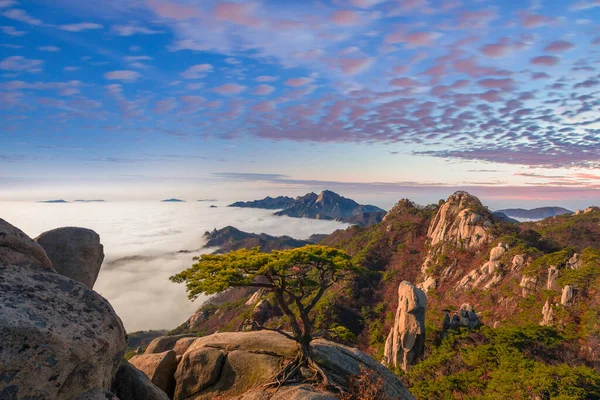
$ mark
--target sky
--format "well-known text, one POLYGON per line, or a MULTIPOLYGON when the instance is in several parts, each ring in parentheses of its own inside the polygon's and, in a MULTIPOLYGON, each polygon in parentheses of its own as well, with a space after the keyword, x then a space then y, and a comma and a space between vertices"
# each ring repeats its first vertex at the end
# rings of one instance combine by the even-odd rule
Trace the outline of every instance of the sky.
POLYGON ((115 0, 91 1, 69 0, 0 0, 0 200, 24 200, 71 196, 125 199, 214 196, 243 199, 266 195, 295 194, 327 188, 388 207, 401 197, 420 196, 427 200, 448 196, 454 189, 468 189, 493 204, 511 206, 517 203, 565 205, 579 207, 600 202, 600 122, 598 95, 600 88, 600 0, 353 0, 313 1, 115 0))

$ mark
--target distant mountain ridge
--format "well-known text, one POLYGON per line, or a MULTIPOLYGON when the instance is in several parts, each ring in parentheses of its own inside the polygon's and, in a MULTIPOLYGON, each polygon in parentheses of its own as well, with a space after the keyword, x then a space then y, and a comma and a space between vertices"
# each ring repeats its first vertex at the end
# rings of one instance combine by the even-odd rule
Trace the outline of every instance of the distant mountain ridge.
POLYGON ((221 229, 216 229, 211 232, 207 231, 203 236, 207 241, 205 248, 214 247, 220 247, 215 253, 225 253, 243 248, 251 248, 259 246, 264 252, 302 247, 308 244, 313 244, 318 242, 328 235, 312 235, 308 240, 301 240, 295 239, 289 236, 274 236, 262 233, 258 234, 245 232, 231 226, 228 226, 221 229))
POLYGON ((264 199, 244 202, 242 201, 236 202, 228 206, 229 207, 253 208, 266 209, 285 209, 290 207, 294 205, 295 201, 292 197, 284 196, 280 196, 273 198, 267 195, 264 199))
POLYGON ((560 207, 552 206, 547 207, 542 207, 531 209, 524 209, 520 208, 510 209, 497 210, 496 213, 502 213, 508 216, 513 218, 517 218, 537 220, 564 214, 572 214, 573 211, 560 207))
POLYGON ((278 216, 286 216, 298 218, 306 218, 330 220, 337 220, 343 222, 365 226, 369 226, 381 221, 385 215, 386 211, 378 207, 371 205, 362 205, 351 199, 346 198, 330 190, 325 190, 318 194, 312 192, 303 196, 299 196, 294 199, 290 197, 282 196, 274 198, 268 196, 264 199, 247 202, 235 202, 228 207, 238 207, 272 209, 283 209, 274 213, 278 216))

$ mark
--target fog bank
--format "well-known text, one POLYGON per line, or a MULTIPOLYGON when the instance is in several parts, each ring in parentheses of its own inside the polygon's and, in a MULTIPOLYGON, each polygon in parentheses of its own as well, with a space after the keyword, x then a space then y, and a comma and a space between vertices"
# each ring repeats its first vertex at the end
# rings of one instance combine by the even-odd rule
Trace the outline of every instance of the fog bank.
POLYGON ((93 229, 99 234, 104 247, 105 259, 94 289, 110 301, 128 331, 155 329, 172 329, 186 320, 202 303, 203 298, 192 302, 187 299, 184 286, 169 282, 168 277, 190 266, 193 256, 210 250, 198 250, 204 245, 202 237, 205 231, 230 225, 244 231, 277 235, 287 235, 299 239, 305 239, 315 233, 328 233, 348 225, 332 221, 275 217, 273 211, 236 208, 228 208, 219 203, 194 202, 178 203, 140 202, 77 203, 59 204, 0 202, 0 217, 21 229, 32 238, 47 230, 65 226, 78 226, 93 229), (177 253, 181 250, 193 250, 192 253, 177 253), (210 208, 215 203, 217 208, 210 208))

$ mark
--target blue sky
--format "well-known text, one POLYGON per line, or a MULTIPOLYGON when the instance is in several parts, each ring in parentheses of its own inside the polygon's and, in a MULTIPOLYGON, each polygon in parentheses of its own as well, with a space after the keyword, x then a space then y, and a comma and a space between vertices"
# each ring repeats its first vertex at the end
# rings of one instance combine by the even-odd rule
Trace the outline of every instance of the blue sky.
POLYGON ((6 199, 34 197, 47 193, 103 194, 126 198, 134 187, 137 197, 156 195, 166 189, 193 195, 208 189, 230 194, 232 190, 299 193, 311 188, 336 187, 342 192, 371 193, 378 189, 393 196, 425 188, 447 192, 446 187, 471 187, 485 195, 512 200, 598 202, 600 189, 598 95, 599 87, 600 1, 384 0, 311 1, 107 0, 100 2, 69 0, 0 0, 0 186, 6 199))

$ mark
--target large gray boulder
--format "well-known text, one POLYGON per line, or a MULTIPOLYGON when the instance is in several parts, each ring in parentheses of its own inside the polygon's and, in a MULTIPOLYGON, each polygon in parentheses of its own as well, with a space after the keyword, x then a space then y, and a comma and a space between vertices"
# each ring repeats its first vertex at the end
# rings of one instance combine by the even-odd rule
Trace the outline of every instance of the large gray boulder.
POLYGON ((119 368, 113 383, 112 392, 122 400, 170 400, 165 392, 156 387, 144 373, 136 368, 125 360, 119 368))
POLYGON ((0 264, 9 265, 17 265, 42 270, 55 272, 51 262, 43 248, 22 231, 0 218, 0 264))
POLYGON ((92 230, 84 228, 72 227, 64 227, 42 233, 35 240, 45 251, 52 263, 56 271, 61 274, 84 284, 90 288, 92 288, 98 276, 104 257, 103 247, 98 234, 92 230))
MULTIPOLYGON (((298 352, 296 343, 275 332, 243 332, 218 333, 196 339, 183 356, 175 374, 176 386, 174 399, 184 399, 207 400, 217 398, 230 398, 250 400, 282 399, 289 400, 326 400, 338 398, 336 394, 322 388, 299 384, 286 385, 275 392, 264 387, 264 383, 271 382, 284 365, 294 358, 298 352)), ((314 360, 323 370, 331 384, 346 389, 351 378, 369 372, 380 378, 380 384, 387 398, 401 400, 414 398, 402 384, 394 373, 375 360, 358 350, 318 338, 312 342, 314 360)))
POLYGON ((51 272, 46 272, 21 266, 0 264, 0 398, 30 399, 72 399, 85 394, 108 392, 126 349, 125 331, 121 322, 108 301, 84 285, 64 276, 51 272))
POLYGON ((425 341, 425 327, 426 293, 409 282, 404 281, 399 285, 398 292, 399 299, 394 324, 386 340, 384 352, 383 364, 400 368, 406 371, 413 362, 423 354, 425 341))

